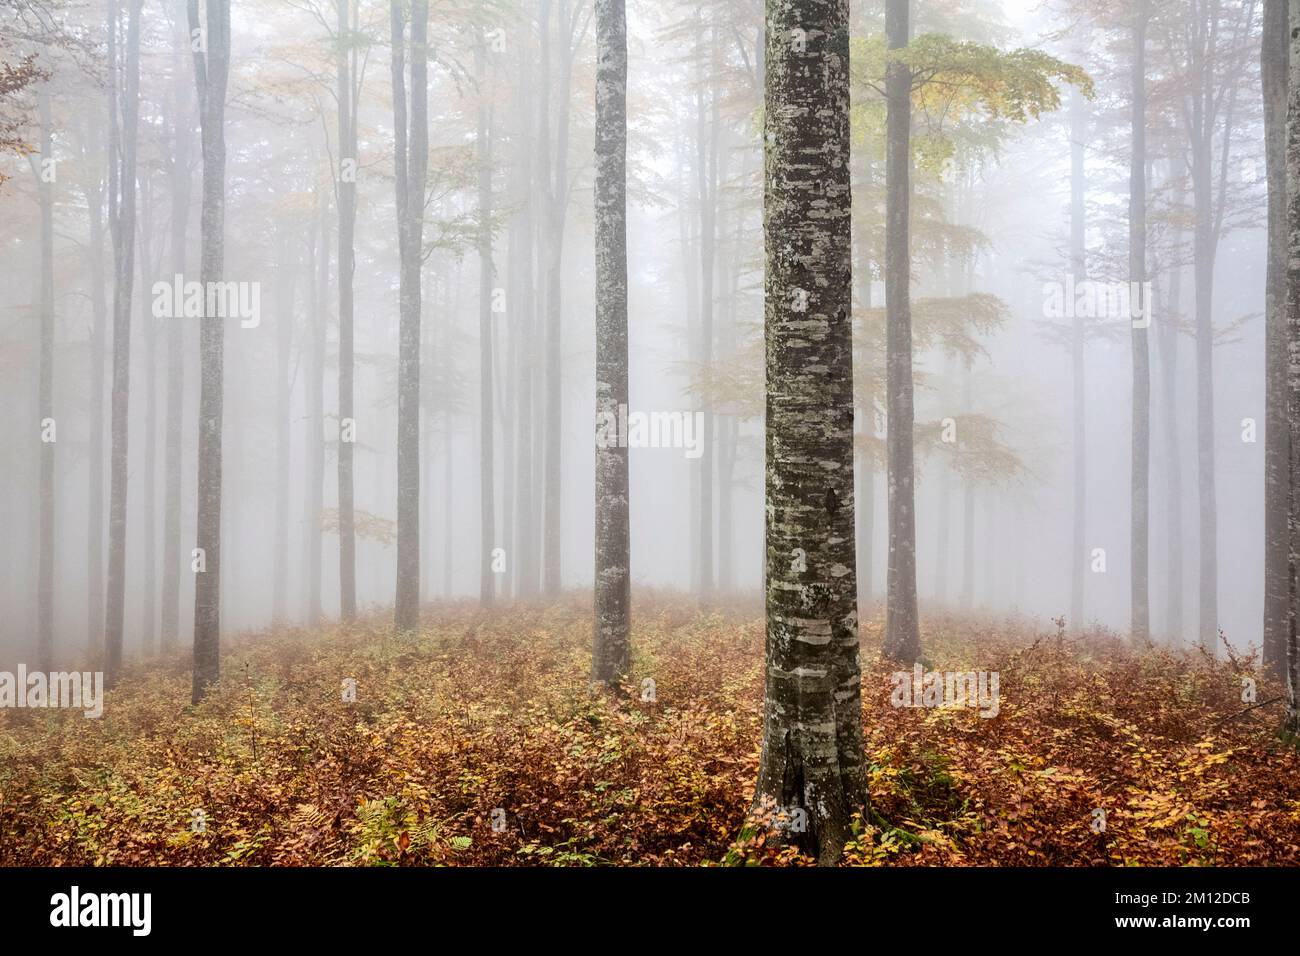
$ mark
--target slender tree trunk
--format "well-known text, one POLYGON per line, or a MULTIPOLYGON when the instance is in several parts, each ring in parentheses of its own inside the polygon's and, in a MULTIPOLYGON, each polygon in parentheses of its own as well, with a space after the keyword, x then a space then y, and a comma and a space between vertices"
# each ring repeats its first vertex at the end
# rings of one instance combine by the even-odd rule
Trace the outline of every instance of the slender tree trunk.
MULTIPOLYGON (((1085 336, 1085 318, 1077 313, 1072 321, 1071 356, 1073 399, 1073 521, 1072 534, 1070 627, 1077 633, 1085 627, 1085 585, 1087 569, 1087 468, 1085 336)), ((1070 97, 1071 183, 1071 221, 1070 252, 1071 270, 1076 286, 1086 280, 1086 175, 1084 142, 1087 134, 1086 111, 1082 93, 1072 86, 1070 97)))
POLYGON ((145 293, 152 286, 150 272, 153 267, 153 220, 154 190, 152 174, 146 173, 140 177, 143 192, 139 249, 139 277, 142 291, 139 312, 145 340, 145 373, 144 392, 145 402, 143 500, 142 609, 140 627, 140 646, 144 655, 149 658, 156 654, 157 566, 156 513, 157 433, 157 324, 145 293))
POLYGON ((766 5, 765 146, 764 226, 767 263, 765 279, 766 397, 766 645, 763 738, 754 811, 806 818, 804 827, 789 826, 790 836, 825 865, 839 861, 854 815, 866 810, 854 554, 852 334, 851 319, 851 192, 849 178, 849 49, 847 0, 768 0, 766 5))
POLYGON ((1287 271, 1286 275, 1287 341, 1287 409, 1290 444, 1289 455, 1290 503, 1288 521, 1289 551, 1289 605, 1286 668, 1287 697, 1283 731, 1293 744, 1300 739, 1300 636, 1297 632, 1300 621, 1300 584, 1297 573, 1300 568, 1300 444, 1300 0, 1289 0, 1289 52, 1286 133, 1287 271))
MULTIPOLYGON (((197 705, 220 674, 222 447, 225 327, 221 316, 207 314, 206 307, 200 334, 201 387, 200 392, 196 540, 204 568, 196 577, 192 701, 197 705)), ((203 161, 203 190, 201 214, 201 280, 205 290, 224 275, 224 234, 226 150, 224 131, 225 104, 230 58, 230 0, 206 0, 206 52, 195 51, 194 57, 200 114, 203 161)), ((199 29, 198 0, 188 0, 191 34, 199 29)))
POLYGON ((398 387, 397 574, 393 630, 399 633, 415 631, 419 625, 419 433, 421 302, 420 278, 428 155, 427 78, 428 53, 426 43, 428 19, 428 0, 412 0, 410 32, 410 105, 408 126, 402 46, 405 40, 401 0, 392 0, 392 14, 394 114, 396 132, 396 196, 399 213, 400 301, 398 387))
POLYGON ((1287 0, 1264 0, 1261 57, 1268 198, 1268 253, 1265 289, 1266 338, 1265 361, 1265 485, 1263 666, 1276 677, 1284 673, 1286 657, 1288 593, 1287 538, 1289 437, 1286 412, 1287 392, 1287 309, 1287 202, 1286 137, 1289 46, 1287 0))
POLYGON ((627 44, 624 0, 596 0, 597 52, 595 154, 596 386, 597 440, 595 450, 595 617, 591 678, 594 685, 613 685, 630 667, 630 554, 628 448, 619 428, 620 410, 628 404, 628 311, 626 217, 626 128, 627 44))
MULTIPOLYGON (((87 548, 88 627, 87 632, 87 649, 91 660, 102 662, 104 626, 104 413, 106 331, 108 310, 105 291, 104 258, 104 205, 109 191, 97 178, 93 193, 87 196, 90 226, 90 266, 93 327, 90 346, 90 399, 88 405, 88 459, 87 515, 88 525, 87 548)), ((100 142, 97 123, 93 122, 92 155, 97 155, 100 142)))
MULTIPOLYGON (((356 203, 355 177, 357 158, 356 104, 353 99, 353 35, 350 16, 352 0, 337 0, 338 46, 336 53, 338 120, 340 147, 340 174, 338 186, 338 229, 337 276, 339 308, 338 414, 341 429, 347 423, 355 423, 354 392, 354 306, 353 283, 355 267, 354 242, 356 203), (350 161, 352 176, 343 167, 350 161)), ((337 472, 341 615, 345 621, 353 621, 357 616, 354 481, 355 442, 341 439, 338 444, 337 472)))
POLYGON ((492 550, 496 546, 494 482, 493 380, 492 369, 493 332, 492 328, 493 244, 492 222, 492 147, 487 68, 486 44, 480 28, 476 46, 477 73, 479 82, 477 127, 478 199, 480 224, 478 240, 479 264, 480 470, 480 602, 483 607, 492 606, 494 595, 494 574, 492 568, 492 550))
MULTIPOLYGON (((1167 320, 1157 326, 1157 342, 1161 372, 1161 400, 1165 410, 1165 466, 1166 485, 1164 507, 1167 538, 1166 543, 1166 630, 1175 647, 1183 644, 1183 576, 1182 453, 1178 425, 1178 329, 1175 323, 1180 319, 1181 305, 1182 267, 1176 264, 1170 272, 1167 320)), ((1173 207, 1178 210, 1184 204, 1181 190, 1174 196, 1173 207)), ((1180 244, 1181 230, 1175 232, 1175 248, 1180 244)))
POLYGON ((293 280, 294 268, 286 251, 293 247, 287 235, 281 238, 280 245, 282 252, 276 289, 276 376, 277 396, 276 419, 276 467, 272 622, 282 622, 287 618, 289 555, 289 498, 291 451, 291 401, 290 356, 292 345, 294 294, 293 280))
POLYGON ((305 332, 310 338, 310 354, 306 384, 307 431, 305 445, 307 459, 308 481, 305 498, 304 533, 305 537, 306 617, 308 626, 319 625, 322 614, 322 553, 325 459, 324 426, 324 370, 326 358, 327 314, 326 304, 329 284, 329 265, 328 222, 325 199, 320 199, 310 241, 312 275, 307 278, 313 291, 305 332))
MULTIPOLYGON (((168 320, 166 333, 167 365, 165 429, 165 489, 161 610, 161 646, 164 653, 173 651, 179 643, 181 554, 181 497, 184 394, 183 387, 184 361, 184 322, 174 318, 168 320)), ((190 45, 184 18, 177 15, 173 41, 173 145, 170 172, 170 257, 173 276, 184 275, 187 261, 186 241, 190 194, 189 156, 192 125, 188 88, 181 75, 186 51, 190 45)))
POLYGON ((518 85, 519 147, 516 159, 516 200, 519 210, 517 225, 518 236, 510 264, 513 287, 510 301, 515 330, 520 342, 518 351, 519 379, 515 395, 516 450, 515 463, 517 474, 515 484, 517 497, 515 541, 515 554, 511 557, 514 573, 516 597, 527 598, 537 594, 537 558, 534 547, 535 486, 533 408, 535 357, 534 308, 535 293, 533 260, 536 232, 533 213, 534 208, 532 114, 532 65, 529 45, 525 44, 521 57, 521 81, 518 85))
MULTIPOLYGON (((921 652, 917 603, 913 428, 914 424, 911 315, 910 310, 910 172, 911 74, 902 61, 890 61, 886 71, 886 246, 885 257, 887 356, 889 549, 887 606, 884 654, 903 663, 917 661, 921 652)), ((909 40, 909 0, 886 0, 886 39, 889 50, 907 47, 909 40)))
POLYGON ((1150 366, 1147 325, 1151 322, 1150 302, 1146 300, 1146 132, 1145 49, 1148 17, 1143 0, 1139 4, 1132 30, 1131 97, 1132 102, 1129 208, 1129 280, 1132 298, 1142 304, 1144 317, 1141 322, 1131 321, 1133 376, 1131 447, 1131 629, 1134 641, 1149 641, 1149 558, 1148 553, 1149 515, 1150 395, 1150 366))
POLYGON ((46 164, 54 161, 50 94, 47 84, 43 84, 38 94, 41 147, 40 162, 32 164, 37 173, 41 228, 40 241, 40 365, 37 403, 40 426, 40 500, 38 576, 38 621, 36 659, 40 670, 53 671, 54 646, 55 486, 55 453, 57 434, 53 400, 55 308, 54 303, 54 266, 53 175, 47 172, 46 164), (47 426, 55 431, 46 433, 47 426))
MULTIPOLYGON (((697 119, 696 162, 697 185, 700 201, 700 367, 707 381, 712 372, 714 337, 714 299, 718 173, 718 142, 719 120, 717 83, 719 70, 716 22, 711 25, 708 50, 711 69, 706 77, 704 51, 698 52, 696 100, 697 119), (705 87, 711 86, 709 110, 705 109, 705 87)), ((703 424, 698 462, 699 478, 699 597, 706 603, 714 590, 714 514, 713 417, 708 387, 702 393, 703 424)), ((703 20, 696 41, 703 44, 703 20)))
POLYGON ((139 24, 141 0, 131 0, 128 10, 121 138, 122 157, 114 238, 115 279, 113 329, 113 366, 111 411, 112 447, 110 461, 109 562, 105 631, 106 650, 105 687, 115 687, 121 671, 125 601, 128 433, 131 302, 134 273, 136 149, 139 105, 139 24))

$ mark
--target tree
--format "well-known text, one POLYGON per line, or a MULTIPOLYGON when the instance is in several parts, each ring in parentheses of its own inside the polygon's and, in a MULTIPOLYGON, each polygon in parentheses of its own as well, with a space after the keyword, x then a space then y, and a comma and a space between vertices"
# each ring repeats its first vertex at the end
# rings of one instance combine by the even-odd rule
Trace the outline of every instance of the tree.
POLYGON ((626 408, 629 399, 626 210, 627 69, 625 0, 596 0, 597 57, 595 155, 596 358, 595 573, 595 621, 591 676, 593 684, 611 684, 625 674, 630 664, 630 555, 628 449, 619 430, 620 407, 626 408))
POLYGON ((865 811, 854 543, 848 4, 842 0, 768 0, 766 5, 764 134, 765 138, 764 227, 767 263, 764 289, 766 340, 766 635, 763 734, 755 807, 759 813, 807 813, 806 828, 791 835, 823 864, 840 858, 854 815, 865 811))
MULTIPOLYGON (((164 534, 160 642, 164 652, 174 649, 179 638, 181 551, 181 473, 184 396, 182 388, 184 335, 182 322, 170 321, 167 327, 167 354, 164 534)), ((189 160, 192 123, 190 100, 181 77, 183 51, 190 46, 183 16, 177 15, 173 40, 173 147, 170 166, 171 193, 170 252, 173 275, 184 274, 187 259, 186 242, 191 182, 189 160)))
MULTIPOLYGON (((338 19, 336 58, 338 125, 340 167, 337 183, 338 210, 337 269, 339 319, 338 413, 340 428, 354 417, 354 305, 353 284, 355 268, 354 238, 356 213, 357 115, 361 78, 357 65, 359 37, 350 24, 352 0, 336 0, 338 19)), ((356 586, 356 532, 354 502, 354 442, 341 439, 338 444, 337 469, 341 615, 346 622, 355 619, 357 611, 356 586)))
POLYGON ((394 628, 399 633, 417 630, 419 623, 419 434, 421 305, 420 271, 423 258, 423 226, 427 184, 428 154, 427 80, 428 60, 427 38, 428 0, 412 0, 410 7, 410 102, 408 127, 405 69, 405 23, 401 0, 391 3, 393 101, 395 128, 395 179, 400 264, 399 295, 397 538, 397 567, 394 628))
MULTIPOLYGON (((131 304, 134 273, 136 156, 139 103, 139 23, 142 0, 131 0, 127 15, 124 84, 121 105, 121 163, 116 182, 110 185, 110 206, 115 272, 113 311, 113 358, 111 415, 109 553, 105 632, 105 686, 114 687, 121 671, 125 596, 128 433, 131 304)), ((116 0, 110 17, 110 31, 117 31, 116 0)), ((117 130, 117 108, 111 110, 112 129, 117 130)))
POLYGON ((32 168, 37 177, 41 227, 40 238, 40 344, 38 398, 38 413, 41 438, 40 455, 40 538, 38 564, 38 622, 36 658, 40 667, 47 671, 53 669, 54 638, 55 476, 56 432, 47 434, 47 428, 56 428, 53 403, 54 345, 55 316, 54 305, 54 252, 53 141, 49 82, 40 87, 38 104, 41 150, 39 157, 30 157, 32 168))
MULTIPOLYGON (((1150 369, 1147 321, 1132 323, 1133 394, 1131 441, 1131 631, 1134 640, 1145 641, 1149 638, 1148 557, 1149 511, 1150 369)), ((1145 0, 1141 0, 1133 16, 1131 31, 1131 138, 1129 208, 1129 283, 1141 298, 1146 280, 1146 67, 1146 35, 1149 16, 1145 0)), ((1150 304, 1143 302, 1143 314, 1150 316, 1150 304)))
MULTIPOLYGON (((920 653, 919 623, 917 607, 913 424, 912 339, 910 305, 910 217, 911 113, 912 75, 905 61, 895 58, 886 65, 886 201, 885 286, 887 321, 887 351, 888 531, 889 535, 886 622, 884 654, 903 663, 918 660, 920 653)), ((909 0, 886 0, 886 43, 889 50, 901 50, 909 43, 909 0)))
POLYGON ((479 320, 480 426, 480 603, 486 607, 494 602, 494 573, 491 566, 491 552, 495 545, 493 397, 492 357, 493 353, 492 313, 493 263, 492 186, 492 119, 489 98, 486 45, 483 32, 480 27, 476 32, 475 58, 478 87, 477 132, 478 198, 479 320))
POLYGON ((1261 73, 1264 105, 1265 155, 1268 184, 1268 252, 1265 295, 1266 336, 1265 359, 1265 485, 1263 665, 1279 677, 1286 666, 1289 579, 1287 558, 1288 466, 1289 435, 1287 421, 1287 203, 1286 137, 1289 54, 1286 0, 1264 0, 1261 54, 1261 73))
MULTIPOLYGON (((196 544, 202 563, 195 583, 195 605, 192 702, 198 704, 219 677, 223 394, 225 325, 221 316, 208 314, 213 298, 208 296, 200 334, 200 389, 196 544)), ((188 0, 188 15, 191 37, 203 38, 194 53, 196 87, 200 113, 202 156, 202 201, 200 223, 200 280, 205 290, 222 280, 224 270, 225 175, 226 157, 224 128, 226 95, 230 61, 230 0, 206 0, 206 23, 199 24, 198 0, 188 0)))
POLYGON ((1287 345, 1287 398, 1289 482, 1288 538, 1289 600, 1286 678, 1287 697, 1283 733, 1292 743, 1300 742, 1300 642, 1296 639, 1300 619, 1300 587, 1296 581, 1300 568, 1300 0, 1289 0, 1289 51, 1286 126, 1286 185, 1287 271, 1286 275, 1287 345))

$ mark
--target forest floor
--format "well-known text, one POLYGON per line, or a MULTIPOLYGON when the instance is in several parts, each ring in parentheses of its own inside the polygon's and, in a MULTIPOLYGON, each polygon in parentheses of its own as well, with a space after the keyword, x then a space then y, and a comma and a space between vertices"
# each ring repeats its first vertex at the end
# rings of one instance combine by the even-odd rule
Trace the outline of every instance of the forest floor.
MULTIPOLYGON (((419 638, 394 640, 382 615, 348 628, 283 629, 235 638, 223 651, 222 684, 195 709, 184 659, 131 668, 96 720, 75 711, 0 710, 0 864, 375 865, 691 865, 711 863, 807 863, 747 820, 759 758, 763 655, 763 623, 756 605, 700 614, 685 598, 639 592, 634 625, 634 672, 624 701, 588 695, 590 600, 572 594, 556 605, 481 612, 470 604, 431 605, 419 638), (348 678, 355 680, 356 702, 341 699, 348 678)), ((1241 713, 1243 676, 1254 676, 1251 660, 1212 661, 1203 653, 1134 648, 1104 632, 1076 640, 1020 622, 930 617, 923 636, 927 668, 999 672, 999 713, 990 719, 969 708, 892 707, 894 666, 879 660, 880 622, 863 624, 863 702, 872 810, 845 862, 872 865, 1011 865, 1300 864, 1300 757, 1275 741, 1280 704, 1241 713)), ((1258 701, 1277 696, 1279 688, 1260 680, 1258 701)))

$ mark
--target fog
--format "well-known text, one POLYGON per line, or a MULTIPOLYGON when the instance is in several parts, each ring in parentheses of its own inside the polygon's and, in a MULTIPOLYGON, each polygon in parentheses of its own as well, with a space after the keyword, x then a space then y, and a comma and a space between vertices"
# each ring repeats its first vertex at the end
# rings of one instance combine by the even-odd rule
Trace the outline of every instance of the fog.
MULTIPOLYGON (((1050 79, 1060 103, 1018 122, 931 100, 917 107, 912 292, 918 329, 924 300, 955 299, 916 340, 917 571, 923 628, 951 610, 1129 631, 1133 355, 1128 317, 1088 317, 1083 362, 1085 445, 1077 447, 1072 316, 1052 314, 1052 294, 1071 280, 1071 142, 1083 147, 1085 281, 1127 284, 1130 104, 1126 36, 1079 5, 928 0, 915 5, 913 29, 1006 49, 1029 48, 1082 68, 1095 86, 1072 130, 1070 81, 1050 79), (1077 455, 1087 463, 1082 556, 1075 541, 1077 455), (1072 607, 1072 582, 1082 573, 1082 621, 1072 607)), ((549 599, 593 584, 595 468, 594 27, 589 0, 430 3, 428 175, 420 265, 419 599, 481 601, 484 563, 496 602, 549 599), (483 547, 483 290, 489 293, 492 536, 483 547), (490 171, 491 213, 483 218, 478 175, 490 171), (548 308, 558 308, 560 338, 548 334, 548 308), (546 548, 558 540, 558 579, 546 548)), ((707 605, 760 597, 764 580, 762 6, 757 0, 628 2, 628 135, 629 417, 669 428, 665 446, 629 448, 632 585, 688 592, 707 605)), ((220 599, 222 635, 340 618, 339 447, 339 207, 348 164, 340 141, 335 3, 235 3, 225 124, 224 281, 237 283, 248 311, 225 320, 220 599)), ((5 5, 1 52, 9 64, 32 52, 49 76, 0 99, 5 124, 23 144, 0 155, 0 402, 0 561, 0 668, 35 659, 39 619, 43 452, 52 445, 53 660, 67 665, 100 659, 108 575, 115 276, 108 185, 112 85, 104 5, 5 5), (52 211, 52 301, 42 297, 42 194, 52 211), (52 329, 50 416, 40 396, 43 315, 52 329)), ((1213 508, 1199 477, 1193 190, 1185 118, 1195 82, 1177 29, 1157 19, 1148 38, 1147 274, 1151 284, 1150 598, 1152 639, 1191 646, 1205 625, 1201 594, 1217 593, 1217 627, 1238 650, 1260 646, 1264 606, 1265 188, 1257 7, 1247 3, 1230 21, 1210 84, 1221 105, 1211 137, 1213 215, 1223 220, 1212 267, 1213 508), (1216 529, 1217 581, 1201 570, 1202 532, 1216 529)), ((169 598, 179 609, 176 648, 189 648, 194 622, 201 322, 168 300, 176 278, 199 280, 203 162, 190 35, 182 3, 145 0, 140 10, 139 105, 126 454, 124 654, 131 660, 159 653, 169 598), (179 386, 179 529, 167 548, 169 381, 179 386), (168 359, 172 329, 179 328, 180 365, 168 359), (169 554, 179 597, 167 595, 169 554)), ((362 613, 390 613, 397 573, 399 270, 388 5, 361 0, 350 64, 357 96, 354 441, 357 602, 362 613)), ((883 105, 870 77, 854 78, 853 144, 859 593, 864 621, 883 608, 888 551, 882 373, 883 273, 883 105)), ((853 43, 881 32, 883 9, 852 3, 853 43)))

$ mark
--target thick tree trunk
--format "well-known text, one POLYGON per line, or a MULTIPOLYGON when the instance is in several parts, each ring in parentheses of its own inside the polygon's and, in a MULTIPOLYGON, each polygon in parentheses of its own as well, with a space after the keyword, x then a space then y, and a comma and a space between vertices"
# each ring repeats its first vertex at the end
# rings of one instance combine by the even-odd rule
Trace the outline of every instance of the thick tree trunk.
MULTIPOLYGON (((889 538, 886 625, 883 651, 888 657, 903 662, 915 662, 921 653, 917 604, 913 427, 914 423, 911 314, 910 309, 910 172, 911 74, 902 61, 890 61, 886 71, 886 239, 885 262, 887 344, 886 360, 889 538)), ((909 42, 909 0, 886 0, 886 39, 889 50, 904 48, 909 42)))
POLYGON ((1263 664, 1276 677, 1283 673, 1286 661, 1288 592, 1287 536, 1289 436, 1286 411, 1287 391, 1287 309, 1287 203, 1286 136, 1289 45, 1286 0, 1264 0, 1261 58, 1268 199, 1268 253, 1265 292, 1266 339, 1265 360, 1265 485, 1263 664))
MULTIPOLYGON (((198 704, 220 673, 222 448, 225 326, 222 317, 205 313, 200 334, 201 387, 200 392, 196 540, 205 566, 196 576, 192 701, 198 704)), ((206 52, 194 52, 201 125, 203 165, 200 272, 204 289, 222 280, 224 269, 224 234, 226 150, 224 132, 225 103, 230 59, 230 0, 206 0, 206 52)), ((198 0, 189 0, 190 32, 199 29, 198 0)))
POLYGON ((766 397, 766 636, 764 728, 754 811, 790 819, 789 836, 825 865, 841 857, 854 814, 866 812, 854 548, 850 177, 848 0, 768 0, 766 7, 765 146, 764 226, 767 263, 765 279, 766 397))
MULTIPOLYGON (((1136 642, 1149 641, 1149 559, 1148 552, 1149 516, 1150 376, 1148 329, 1131 320, 1133 372, 1131 446, 1131 636, 1136 642)), ((1145 301, 1146 261, 1146 130, 1145 49, 1148 17, 1143 0, 1136 11, 1131 36, 1132 48, 1131 77, 1131 142, 1129 208, 1129 282, 1133 297, 1144 305, 1142 324, 1149 325, 1151 318, 1150 302, 1145 301)))
POLYGON ((419 625, 419 432, 422 240, 428 157, 427 78, 428 53, 426 43, 428 19, 428 0, 412 0, 410 7, 410 102, 408 131, 403 54, 404 30, 400 0, 393 0, 392 11, 394 114, 396 133, 396 195, 399 214, 400 299, 398 381, 397 572, 393 629, 398 633, 415 631, 419 625))
POLYGON ((109 558, 105 632, 105 687, 114 687, 120 675, 123 648, 126 560, 126 531, 131 304, 134 273, 136 151, 139 104, 139 25, 141 0, 131 0, 128 12, 125 58, 125 75, 122 102, 121 162, 117 209, 113 233, 115 269, 111 419, 109 558))
POLYGON ((613 685, 630 667, 630 555, 628 449, 619 430, 620 409, 628 404, 628 312, 626 218, 626 128, 627 44, 624 0, 595 0, 597 39, 595 156, 596 384, 597 438, 595 452, 595 617, 591 677, 593 685, 613 685))

